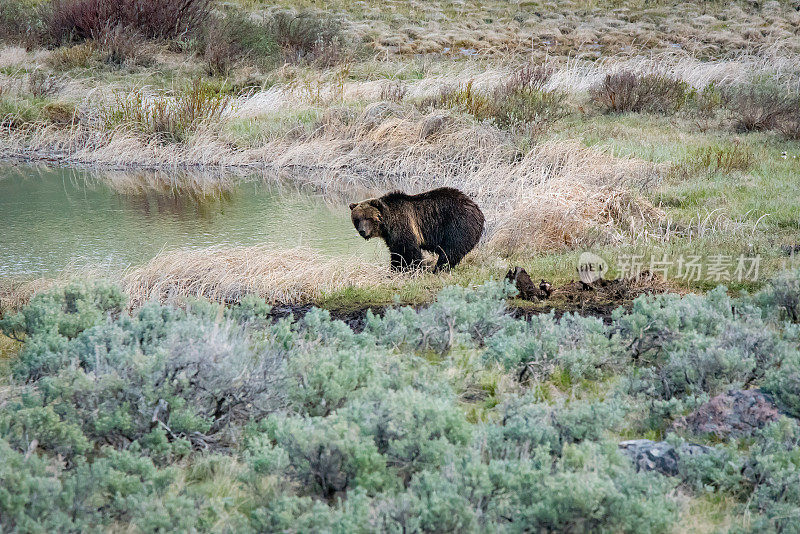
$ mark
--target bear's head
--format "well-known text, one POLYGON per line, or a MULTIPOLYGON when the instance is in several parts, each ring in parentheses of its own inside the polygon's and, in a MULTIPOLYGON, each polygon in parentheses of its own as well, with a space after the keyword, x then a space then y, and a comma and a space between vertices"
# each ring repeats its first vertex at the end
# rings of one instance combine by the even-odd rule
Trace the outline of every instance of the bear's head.
POLYGON ((385 205, 380 199, 371 199, 356 203, 352 203, 349 205, 351 212, 351 219, 354 226, 362 237, 367 240, 374 237, 384 237, 384 228, 383 224, 385 205))

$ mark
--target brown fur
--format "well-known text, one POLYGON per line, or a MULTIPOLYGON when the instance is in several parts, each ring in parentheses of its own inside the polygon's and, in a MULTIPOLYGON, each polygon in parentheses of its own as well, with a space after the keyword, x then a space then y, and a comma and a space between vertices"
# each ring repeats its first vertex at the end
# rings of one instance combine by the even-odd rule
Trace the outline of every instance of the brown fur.
POLYGON ((484 217, 477 205, 460 191, 450 188, 440 188, 416 195, 409 195, 399 192, 393 192, 381 197, 350 204, 351 218, 360 235, 366 239, 377 237, 384 239, 390 251, 391 266, 394 271, 421 267, 422 261, 422 250, 438 254, 438 259, 433 271, 454 266, 478 243, 483 230, 484 217))
POLYGON ((529 275, 524 268, 516 267, 509 270, 506 275, 506 279, 515 285, 519 292, 519 298, 526 300, 544 300, 550 297, 551 291, 551 285, 544 280, 542 280, 538 287, 534 283, 529 275))

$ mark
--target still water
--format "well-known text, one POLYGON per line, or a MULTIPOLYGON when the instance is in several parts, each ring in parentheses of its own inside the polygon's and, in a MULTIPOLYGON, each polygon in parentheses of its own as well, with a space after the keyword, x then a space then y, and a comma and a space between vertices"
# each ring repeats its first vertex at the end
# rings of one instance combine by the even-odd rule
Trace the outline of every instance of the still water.
POLYGON ((358 256, 373 259, 385 255, 380 243, 363 241, 350 224, 347 201, 325 202, 321 196, 258 180, 234 179, 236 185, 210 193, 192 192, 192 188, 177 190, 147 176, 105 176, 67 169, 46 169, 0 164, 0 276, 28 277, 54 275, 69 267, 96 266, 117 269, 142 264, 163 250, 228 245, 268 245, 278 247, 307 246, 329 256, 358 256))

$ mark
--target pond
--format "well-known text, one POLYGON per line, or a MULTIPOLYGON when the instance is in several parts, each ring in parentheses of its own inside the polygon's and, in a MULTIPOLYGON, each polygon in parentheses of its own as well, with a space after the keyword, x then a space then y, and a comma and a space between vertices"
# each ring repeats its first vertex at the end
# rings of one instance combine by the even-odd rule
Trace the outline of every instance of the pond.
POLYGON ((275 180, 233 178, 226 181, 230 186, 208 192, 202 177, 178 189, 162 176, 109 174, 103 175, 70 169, 46 169, 6 164, 0 166, 0 277, 30 277, 55 275, 64 270, 87 266, 119 269, 144 263, 163 250, 216 246, 265 245, 280 247, 307 246, 327 256, 357 256, 374 260, 387 255, 380 242, 362 240, 351 225, 346 201, 326 202, 321 196, 283 186, 275 180))

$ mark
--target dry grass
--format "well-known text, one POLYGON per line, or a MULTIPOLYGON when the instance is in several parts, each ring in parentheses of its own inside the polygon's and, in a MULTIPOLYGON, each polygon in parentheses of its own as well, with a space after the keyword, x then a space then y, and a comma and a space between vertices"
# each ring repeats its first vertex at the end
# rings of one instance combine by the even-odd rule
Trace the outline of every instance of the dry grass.
POLYGON ((487 225, 484 242, 499 252, 510 253, 525 247, 537 251, 559 249, 586 243, 593 239, 616 239, 632 224, 640 226, 659 217, 661 213, 629 191, 645 188, 659 176, 659 168, 639 160, 616 158, 574 142, 547 142, 522 154, 508 144, 502 134, 488 126, 445 123, 440 131, 431 131, 430 122, 437 120, 435 115, 416 118, 387 117, 371 127, 369 119, 379 112, 369 107, 343 139, 330 135, 302 144, 287 147, 274 162, 277 167, 316 172, 298 172, 296 178, 329 192, 362 189, 379 192, 398 188, 410 193, 443 186, 457 187, 476 200, 486 215, 487 225))
POLYGON ((0 280, 0 316, 6 313, 17 311, 27 304, 35 294, 49 289, 55 285, 63 283, 65 281, 58 279, 37 278, 32 280, 0 280))
POLYGON ((151 300, 166 302, 178 300, 187 296, 200 297, 227 303, 238 302, 245 294, 256 294, 271 303, 295 304, 318 301, 325 293, 350 288, 371 288, 396 285, 407 277, 390 273, 384 264, 358 263, 341 259, 328 259, 306 248, 278 249, 254 246, 250 247, 232 247, 174 251, 161 254, 144 266, 130 270, 122 277, 122 286, 130 298, 132 308, 151 300))
POLYGON ((269 3, 297 7, 324 7, 329 10, 349 14, 347 32, 383 56, 440 53, 457 57, 468 55, 499 57, 515 54, 538 56, 568 54, 597 58, 643 46, 650 50, 667 50, 680 48, 710 57, 736 50, 751 50, 781 42, 788 48, 798 49, 798 38, 794 30, 800 19, 791 2, 696 2, 579 0, 554 2, 525 2, 502 0, 475 2, 456 2, 440 0, 360 1, 327 0, 321 3, 308 0, 283 0, 269 3))

